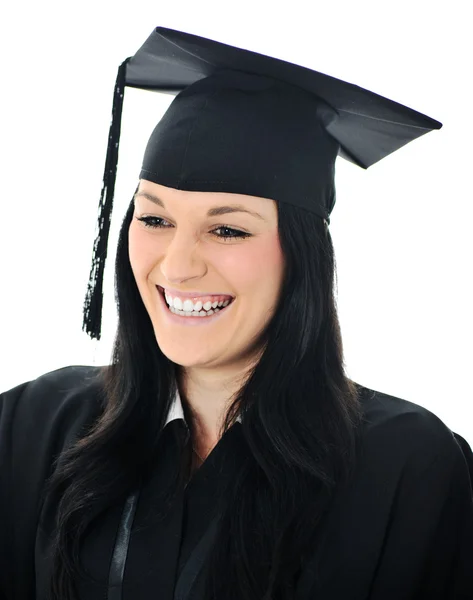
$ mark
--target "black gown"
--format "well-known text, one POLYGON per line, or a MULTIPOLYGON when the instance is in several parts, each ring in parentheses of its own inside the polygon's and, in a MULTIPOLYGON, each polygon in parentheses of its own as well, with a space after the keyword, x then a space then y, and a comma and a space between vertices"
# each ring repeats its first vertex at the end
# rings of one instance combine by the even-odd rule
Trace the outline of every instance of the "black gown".
MULTIPOLYGON (((327 540, 316 580, 310 559, 298 579, 295 600, 473 600, 473 455, 469 444, 428 410, 414 403, 362 387, 364 418, 362 452, 353 484, 336 498, 326 518, 327 540)), ((216 507, 223 476, 231 481, 233 465, 227 456, 236 456, 245 445, 241 423, 235 423, 223 436, 163 520, 146 529, 142 528, 152 506, 159 501, 160 491, 177 467, 177 436, 182 434, 184 422, 178 419, 167 424, 162 434, 163 450, 154 473, 142 488, 129 495, 125 501, 107 510, 88 532, 81 550, 82 565, 102 584, 78 583, 79 597, 84 600, 203 600, 202 589, 205 556, 211 546, 217 518, 216 507)), ((98 414, 98 388, 93 379, 99 367, 71 366, 48 373, 5 392, 0 398, 0 600, 47 600, 46 589, 49 568, 48 541, 54 517, 54 505, 39 501, 45 479, 50 474, 52 461, 98 414)))

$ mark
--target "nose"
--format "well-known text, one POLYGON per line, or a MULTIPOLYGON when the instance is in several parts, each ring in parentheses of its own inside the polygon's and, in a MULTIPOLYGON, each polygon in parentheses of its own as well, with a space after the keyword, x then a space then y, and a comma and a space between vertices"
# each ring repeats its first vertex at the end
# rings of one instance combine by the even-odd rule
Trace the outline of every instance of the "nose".
POLYGON ((197 241, 183 231, 182 234, 175 233, 172 239, 166 247, 161 263, 160 268, 165 281, 168 282, 171 288, 175 284, 177 288, 184 282, 193 279, 199 279, 206 275, 207 270, 205 262, 198 254, 197 241))

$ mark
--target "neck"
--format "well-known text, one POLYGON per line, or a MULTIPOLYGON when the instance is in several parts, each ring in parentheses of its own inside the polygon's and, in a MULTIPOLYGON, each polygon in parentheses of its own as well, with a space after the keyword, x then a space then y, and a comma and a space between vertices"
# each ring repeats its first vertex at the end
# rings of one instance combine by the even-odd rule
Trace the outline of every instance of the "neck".
POLYGON ((232 398, 244 382, 248 372, 248 363, 245 368, 222 369, 180 368, 176 372, 180 396, 183 403, 190 413, 195 433, 193 443, 195 450, 204 460, 218 442, 222 434, 223 421, 232 398))

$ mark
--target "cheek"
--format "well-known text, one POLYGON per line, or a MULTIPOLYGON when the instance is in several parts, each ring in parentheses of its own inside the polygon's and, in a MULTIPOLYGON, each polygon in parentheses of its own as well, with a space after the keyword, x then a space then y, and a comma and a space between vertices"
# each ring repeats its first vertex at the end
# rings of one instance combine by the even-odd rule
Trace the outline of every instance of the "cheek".
POLYGON ((143 235, 143 231, 139 231, 139 230, 133 221, 129 228, 128 236, 129 254, 129 259, 135 278, 140 278, 146 275, 152 267, 153 259, 156 255, 156 240, 153 241, 149 235, 143 235))
POLYGON ((233 256, 228 255, 228 261, 224 266, 225 272, 230 273, 229 278, 234 284, 236 290, 251 295, 257 293, 265 296, 274 295, 278 296, 283 272, 283 256, 277 233, 259 238, 252 244, 240 246, 233 256))

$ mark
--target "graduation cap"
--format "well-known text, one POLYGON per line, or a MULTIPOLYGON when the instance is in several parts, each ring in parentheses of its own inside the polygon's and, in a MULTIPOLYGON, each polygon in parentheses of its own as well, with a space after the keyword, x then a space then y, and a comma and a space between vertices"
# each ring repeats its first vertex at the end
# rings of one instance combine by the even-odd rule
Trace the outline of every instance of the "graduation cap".
POLYGON ((434 129, 440 129, 441 123, 412 109, 355 85, 292 63, 169 28, 157 27, 133 57, 127 58, 119 67, 115 87, 111 122, 99 212, 98 228, 84 309, 83 329, 93 338, 100 339, 103 279, 116 175, 123 99, 125 86, 174 94, 175 98, 151 134, 144 155, 140 177, 165 186, 188 191, 226 192, 258 196, 292 204, 318 215, 328 226, 335 201, 334 166, 338 155, 365 169, 409 142, 434 129))

